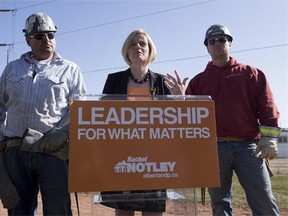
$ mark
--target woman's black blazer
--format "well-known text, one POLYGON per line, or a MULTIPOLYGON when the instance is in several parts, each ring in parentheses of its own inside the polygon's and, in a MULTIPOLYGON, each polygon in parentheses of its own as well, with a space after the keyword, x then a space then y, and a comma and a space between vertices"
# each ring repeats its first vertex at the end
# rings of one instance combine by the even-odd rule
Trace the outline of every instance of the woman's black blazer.
MULTIPOLYGON (((109 74, 106 80, 102 94, 127 94, 127 87, 129 80, 130 74, 131 72, 129 67, 127 70, 109 74)), ((170 92, 164 83, 164 75, 157 73, 153 72, 149 69, 150 77, 149 75, 150 87, 151 95, 168 95, 171 93, 170 92)))

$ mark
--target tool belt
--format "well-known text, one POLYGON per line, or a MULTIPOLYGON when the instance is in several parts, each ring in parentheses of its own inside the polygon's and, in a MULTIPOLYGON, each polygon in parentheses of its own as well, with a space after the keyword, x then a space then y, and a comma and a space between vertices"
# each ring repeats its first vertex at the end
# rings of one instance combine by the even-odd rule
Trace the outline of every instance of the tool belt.
POLYGON ((6 148, 15 147, 20 147, 22 143, 22 139, 18 138, 20 139, 15 139, 7 140, 6 143, 6 148))
MULTIPOLYGON (((49 154, 54 156, 61 160, 66 161, 69 159, 69 144, 68 140, 67 140, 57 148, 53 147, 55 148, 50 149, 41 143, 41 141, 37 142, 33 139, 30 143, 28 138, 27 140, 24 135, 24 138, 7 138, 5 148, 18 147, 20 147, 21 151, 30 152, 36 152, 49 154)), ((39 139, 44 135, 42 134, 41 136, 37 137, 37 139, 39 139)), ((57 138, 54 139, 57 141, 57 138)))

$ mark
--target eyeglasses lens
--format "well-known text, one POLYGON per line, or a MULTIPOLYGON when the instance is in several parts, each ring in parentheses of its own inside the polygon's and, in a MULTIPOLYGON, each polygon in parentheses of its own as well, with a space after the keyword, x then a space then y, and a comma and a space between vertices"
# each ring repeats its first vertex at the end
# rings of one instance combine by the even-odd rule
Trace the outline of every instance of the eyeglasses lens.
POLYGON ((218 38, 214 38, 209 40, 209 45, 214 45, 216 42, 217 41, 221 44, 223 44, 227 42, 228 41, 226 37, 222 37, 218 38))
POLYGON ((32 36, 34 39, 39 40, 43 40, 47 35, 48 39, 52 40, 50 39, 54 39, 55 36, 54 33, 50 32, 48 33, 37 33, 32 36))

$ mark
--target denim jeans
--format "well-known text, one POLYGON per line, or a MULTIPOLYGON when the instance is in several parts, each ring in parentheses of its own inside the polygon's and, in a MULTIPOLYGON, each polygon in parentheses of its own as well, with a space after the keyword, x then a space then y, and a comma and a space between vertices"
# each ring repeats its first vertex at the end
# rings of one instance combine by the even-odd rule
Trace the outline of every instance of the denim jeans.
POLYGON ((260 159, 255 156, 256 147, 256 143, 252 141, 242 142, 244 141, 238 142, 218 142, 219 167, 220 171, 220 178, 221 188, 208 188, 209 194, 211 199, 211 203, 213 215, 233 215, 232 206, 232 188, 231 190, 233 170, 235 172, 241 185, 245 192, 247 201, 252 211, 252 215, 261 215, 266 216, 279 215, 279 210, 275 201, 275 199, 272 193, 270 177, 267 169, 264 160, 260 159))
POLYGON ((32 215, 36 214, 37 206, 37 197, 40 189, 43 205, 43 215, 72 215, 70 194, 68 192, 68 163, 48 154, 29 152, 23 152, 19 150, 19 147, 6 148, 5 154, 8 172, 16 188, 21 200, 15 208, 8 210, 8 215, 32 215))

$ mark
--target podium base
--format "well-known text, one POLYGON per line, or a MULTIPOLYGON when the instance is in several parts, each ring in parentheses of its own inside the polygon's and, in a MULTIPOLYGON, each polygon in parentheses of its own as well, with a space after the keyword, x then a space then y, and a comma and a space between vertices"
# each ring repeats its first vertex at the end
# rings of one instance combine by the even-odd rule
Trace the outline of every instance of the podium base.
MULTIPOLYGON (((160 196, 152 193, 134 194, 125 194, 121 193, 117 194, 113 194, 113 196, 106 197, 99 192, 95 192, 91 194, 92 203, 91 208, 91 216, 115 216, 115 209, 105 206, 105 202, 117 202, 122 201, 120 202, 138 201, 165 200, 166 204, 166 210, 163 214, 163 216, 197 216, 196 194, 194 188, 188 188, 190 189, 184 188, 186 189, 167 189, 164 195, 160 196), (161 198, 155 198, 159 196, 161 198)), ((135 211, 135 216, 140 216, 143 214, 139 211, 135 211)))

